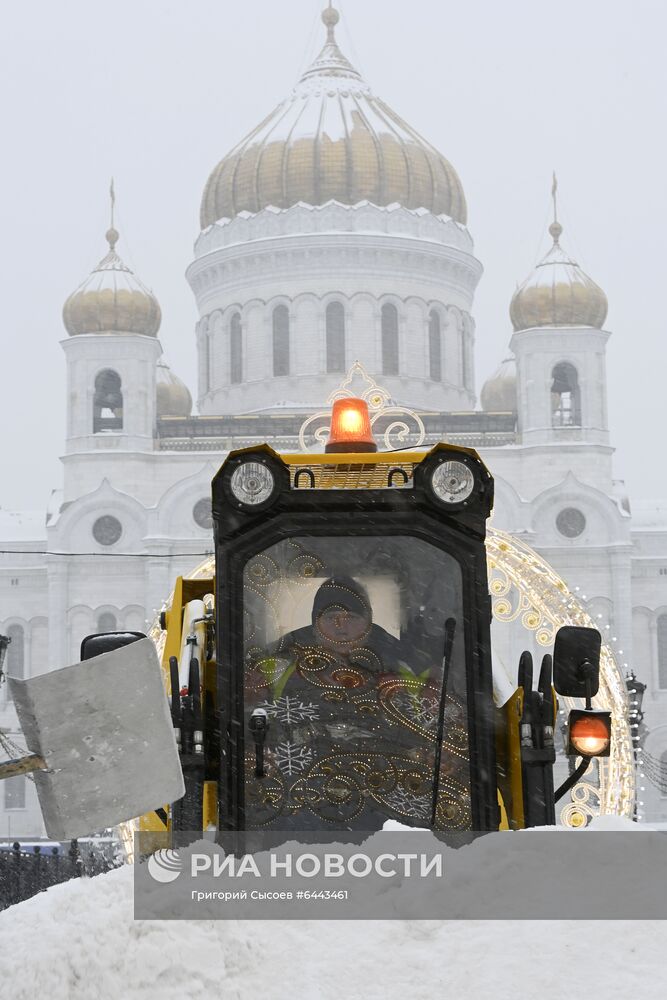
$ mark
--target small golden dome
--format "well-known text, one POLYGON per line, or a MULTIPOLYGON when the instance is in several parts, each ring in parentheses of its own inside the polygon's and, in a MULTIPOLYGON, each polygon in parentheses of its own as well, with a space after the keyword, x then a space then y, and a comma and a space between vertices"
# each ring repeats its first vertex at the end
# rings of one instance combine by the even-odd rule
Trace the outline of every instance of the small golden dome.
POLYGON ((510 306, 510 316, 515 331, 538 327, 571 327, 586 326, 602 328, 607 315, 608 303, 603 291, 562 249, 559 242, 563 227, 555 220, 548 229, 554 242, 548 253, 514 294, 510 306))
POLYGON ((507 357, 491 377, 484 383, 480 395, 481 404, 484 411, 500 413, 509 412, 517 413, 516 363, 514 357, 507 357))
POLYGON ((396 203, 411 209, 424 208, 436 215, 446 215, 465 225, 466 205, 460 179, 446 159, 372 92, 338 47, 333 32, 340 15, 330 6, 321 15, 327 28, 327 40, 319 56, 302 77, 292 94, 217 165, 207 181, 202 201, 200 219, 202 229, 244 211, 255 213, 269 206, 286 209, 299 202, 318 206, 332 200, 351 206, 365 200, 381 207, 396 203))
POLYGON ((156 336, 160 327, 161 313, 159 305, 155 297, 122 261, 114 249, 120 234, 111 226, 106 235, 110 250, 80 287, 67 299, 63 308, 63 322, 70 335, 97 333, 131 333, 156 336))
POLYGON ((192 397, 186 385, 174 374, 166 363, 162 359, 157 362, 156 371, 156 409, 157 417, 175 416, 180 417, 190 416, 192 409, 192 397))

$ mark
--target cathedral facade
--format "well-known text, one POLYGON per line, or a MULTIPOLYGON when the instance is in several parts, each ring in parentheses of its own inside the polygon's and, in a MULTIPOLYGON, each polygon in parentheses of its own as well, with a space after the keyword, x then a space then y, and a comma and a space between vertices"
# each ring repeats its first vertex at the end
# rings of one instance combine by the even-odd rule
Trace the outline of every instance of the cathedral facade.
MULTIPOLYGON (((550 228, 552 247, 511 298, 512 336, 497 371, 482 387, 476 410, 474 292, 482 272, 467 225, 462 182, 446 159, 375 95, 336 44, 337 11, 330 7, 322 14, 327 36, 321 53, 282 103, 214 168, 204 189, 198 240, 186 276, 198 305, 196 416, 191 393, 161 357, 159 303, 118 254, 119 233, 110 226, 105 257, 64 304, 67 416, 62 488, 53 493, 47 512, 1 512, 0 632, 10 638, 6 671, 22 677, 75 662, 84 635, 115 628, 144 630, 171 590, 175 577, 192 569, 212 548, 210 481, 229 450, 267 441, 278 450, 298 450, 300 428, 309 415, 322 408, 356 361, 400 405, 420 414, 428 444, 444 439, 478 449, 496 479, 494 523, 535 547, 567 580, 604 633, 622 668, 633 669, 646 687, 647 754, 667 768, 667 506, 631 504, 613 473, 607 414, 605 294, 570 256, 556 216, 550 228)), ((0 838, 40 834, 41 820, 32 783, 23 776, 0 784, 0 838)), ((648 820, 667 819, 667 792, 646 778, 639 781, 640 814, 648 820)), ((13 732, 17 722, 4 685, 0 692, 0 726, 13 732)))

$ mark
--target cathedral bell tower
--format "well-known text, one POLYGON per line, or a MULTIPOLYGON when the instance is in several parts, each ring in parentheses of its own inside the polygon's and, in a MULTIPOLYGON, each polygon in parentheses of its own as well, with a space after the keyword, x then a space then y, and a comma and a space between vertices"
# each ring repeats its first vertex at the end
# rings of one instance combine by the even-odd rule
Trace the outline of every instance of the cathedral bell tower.
POLYGON ((153 450, 156 414, 156 364, 162 352, 157 336, 161 320, 160 308, 156 299, 115 252, 119 234, 113 224, 113 188, 111 226, 107 232, 108 252, 78 289, 69 296, 63 308, 63 321, 69 336, 63 343, 67 364, 67 412, 66 459, 77 454, 114 450, 133 451, 153 450))
POLYGON ((518 427, 521 444, 528 445, 574 442, 605 446, 609 444, 606 391, 605 348, 609 334, 602 329, 607 315, 607 300, 603 291, 561 247, 560 240, 563 230, 557 218, 556 185, 554 178, 554 220, 548 229, 554 243, 549 251, 515 293, 511 301, 510 314, 514 330, 510 346, 516 359, 518 427))

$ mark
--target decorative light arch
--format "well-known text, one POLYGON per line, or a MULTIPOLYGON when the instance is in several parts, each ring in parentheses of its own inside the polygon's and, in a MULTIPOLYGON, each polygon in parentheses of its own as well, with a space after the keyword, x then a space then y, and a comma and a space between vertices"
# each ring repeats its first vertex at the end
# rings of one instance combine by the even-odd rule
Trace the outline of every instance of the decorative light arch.
MULTIPOLYGON (((545 559, 522 541, 490 526, 487 531, 487 562, 494 617, 498 622, 520 622, 523 627, 533 633, 538 645, 547 647, 553 644, 557 629, 563 625, 575 625, 595 628, 596 624, 564 581, 545 559)), ((604 643, 601 652, 600 688, 593 702, 594 707, 609 710, 612 714, 612 744, 610 757, 596 760, 589 771, 571 791, 569 800, 559 813, 563 825, 580 826, 591 816, 602 813, 613 813, 632 817, 635 797, 635 772, 631 738, 627 717, 627 693, 622 673, 610 647, 604 643)), ((575 699, 562 698, 566 710, 580 705, 575 699)))

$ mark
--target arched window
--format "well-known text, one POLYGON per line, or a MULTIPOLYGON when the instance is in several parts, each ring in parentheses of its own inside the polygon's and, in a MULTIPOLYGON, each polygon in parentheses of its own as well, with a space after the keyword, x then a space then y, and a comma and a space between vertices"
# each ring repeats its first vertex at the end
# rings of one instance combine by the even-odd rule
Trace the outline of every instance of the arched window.
POLYGON ((239 313, 234 313, 231 318, 230 325, 230 383, 237 384, 242 382, 242 335, 241 318, 239 313))
POLYGON ((123 397, 121 389, 121 379, 115 371, 108 369, 102 371, 96 376, 95 383, 93 415, 93 433, 112 432, 123 430, 123 397))
POLYGON ((562 362, 555 366, 552 372, 551 399, 552 426, 557 427, 581 426, 580 393, 577 372, 573 365, 567 362, 562 362))
POLYGON ((381 310, 382 361, 382 371, 384 375, 398 375, 399 371, 398 313, 396 307, 391 304, 384 304, 381 310))
POLYGON ((274 308, 272 316, 273 334, 273 376, 288 376, 290 369, 290 336, 289 313, 286 305, 279 305, 274 308))
POLYGON ((658 665, 658 681, 660 689, 667 689, 667 614, 660 614, 657 619, 657 643, 658 665))
POLYGON ((110 612, 102 612, 97 619, 96 630, 100 633, 117 631, 117 620, 115 615, 110 612))
MULTIPOLYGON (((7 649, 4 667, 5 675, 21 679, 25 678, 25 638, 23 626, 17 625, 10 625, 5 632, 10 641, 7 649)), ((9 685, 5 683, 6 698, 10 700, 9 685)))
POLYGON ((19 775, 7 778, 1 782, 4 789, 4 808, 7 810, 25 808, 25 775, 19 775))
POLYGON ((345 354, 345 318, 343 305, 339 302, 330 302, 326 309, 326 372, 344 372, 346 363, 345 354))
POLYGON ((430 379, 434 381, 442 381, 442 349, 441 322, 439 314, 434 309, 429 316, 429 365, 430 379))

